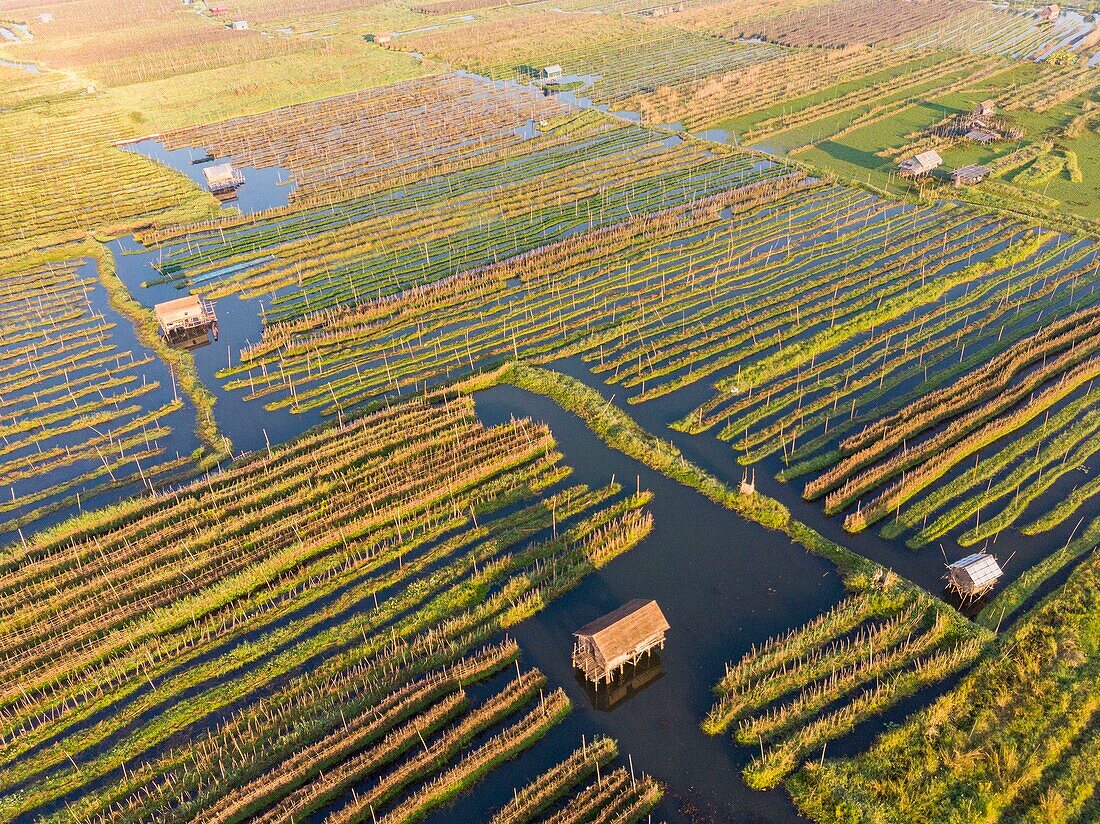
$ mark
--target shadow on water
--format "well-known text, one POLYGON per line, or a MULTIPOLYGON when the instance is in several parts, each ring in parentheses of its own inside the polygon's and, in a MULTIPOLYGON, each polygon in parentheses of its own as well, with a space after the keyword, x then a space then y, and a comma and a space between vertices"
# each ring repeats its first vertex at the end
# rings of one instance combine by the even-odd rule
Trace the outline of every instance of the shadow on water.
POLYGON ((523 666, 543 669, 552 687, 564 686, 574 704, 573 712, 539 744, 433 816, 434 822, 477 821, 512 797, 513 787, 521 786, 580 746, 581 737, 601 733, 618 739, 624 765, 629 753, 636 769, 648 772, 667 784, 668 792, 653 819, 673 821, 783 822, 800 820, 784 790, 760 793, 749 790, 739 775, 752 753, 723 736, 706 736, 699 727, 726 664, 769 636, 805 622, 845 597, 843 587, 832 566, 781 536, 752 523, 602 444, 580 419, 545 398, 506 385, 479 393, 475 399, 480 418, 490 426, 516 416, 544 421, 551 427, 566 463, 575 469, 572 481, 598 486, 614 477, 630 489, 637 483, 653 492, 654 531, 638 547, 585 578, 579 586, 511 630, 523 650, 523 666), (656 597, 672 627, 657 671, 640 673, 628 684, 620 684, 613 705, 592 698, 590 689, 577 681, 571 666, 572 631, 634 597, 656 597))

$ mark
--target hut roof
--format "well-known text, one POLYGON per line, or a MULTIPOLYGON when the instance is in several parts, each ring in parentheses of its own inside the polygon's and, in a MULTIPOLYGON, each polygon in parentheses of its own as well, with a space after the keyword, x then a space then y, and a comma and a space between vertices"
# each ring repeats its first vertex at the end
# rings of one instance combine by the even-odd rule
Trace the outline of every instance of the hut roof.
POLYGON ((964 135, 966 139, 985 144, 992 143, 999 139, 999 136, 991 130, 983 128, 977 128, 969 131, 964 135))
POLYGON ((546 76, 549 77, 562 74, 563 70, 561 66, 557 64, 553 64, 544 68, 543 71, 546 76))
POLYGON ((1004 573, 994 557, 983 552, 967 556, 947 566, 953 579, 968 584, 973 587, 983 587, 997 581, 1004 573))
POLYGON ((609 662, 632 653, 640 646, 644 646, 647 641, 669 629, 669 625, 656 601, 643 599, 632 599, 610 613, 589 623, 575 632, 574 636, 591 638, 604 660, 609 662))
POLYGON ((923 173, 931 171, 941 165, 943 161, 940 155, 934 150, 928 150, 904 161, 898 167, 905 172, 918 173, 923 173))
POLYGON ((154 314, 161 325, 167 327, 185 320, 204 315, 204 308, 198 295, 190 295, 184 297, 156 304, 154 308, 154 314))
POLYGON ((973 164, 956 169, 951 175, 955 178, 965 179, 974 178, 983 178, 991 175, 991 170, 989 167, 973 164))
POLYGON ((203 169, 204 176, 208 185, 214 186, 234 183, 234 171, 231 162, 224 162, 219 164, 208 166, 203 169))

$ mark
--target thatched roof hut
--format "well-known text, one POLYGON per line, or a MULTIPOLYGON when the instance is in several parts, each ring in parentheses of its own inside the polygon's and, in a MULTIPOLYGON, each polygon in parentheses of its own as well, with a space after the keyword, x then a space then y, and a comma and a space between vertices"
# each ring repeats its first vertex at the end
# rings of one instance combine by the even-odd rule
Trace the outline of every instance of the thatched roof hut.
POLYGON ((203 169, 203 174, 210 192, 219 197, 232 196, 236 189, 244 183, 243 175, 238 171, 234 169, 231 162, 226 161, 221 163, 209 166, 203 169))
POLYGON ((612 612, 586 625, 573 633, 577 640, 573 654, 573 666, 582 671, 587 679, 597 684, 610 681, 614 675, 628 665, 635 665, 643 656, 647 656, 656 648, 663 648, 669 624, 655 600, 633 599, 612 612))
POLYGON ((957 187, 972 185, 979 183, 991 174, 991 169, 985 166, 976 165, 971 165, 961 167, 952 172, 951 177, 952 183, 957 187))
POLYGON ((154 314, 163 335, 170 340, 201 330, 216 328, 217 319, 213 306, 196 295, 189 295, 180 298, 156 304, 154 308, 154 314))

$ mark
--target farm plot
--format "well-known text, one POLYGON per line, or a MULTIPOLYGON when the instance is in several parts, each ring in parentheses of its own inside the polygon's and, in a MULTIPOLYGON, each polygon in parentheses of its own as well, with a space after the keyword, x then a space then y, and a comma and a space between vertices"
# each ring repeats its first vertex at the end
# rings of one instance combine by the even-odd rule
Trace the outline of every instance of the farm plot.
POLYGON ((0 316, 5 334, 0 342, 0 483, 0 533, 7 533, 60 509, 93 506, 108 491, 135 490, 191 465, 192 452, 200 446, 194 435, 194 416, 185 409, 169 369, 135 338, 126 321, 109 307, 92 260, 80 257, 83 247, 69 246, 47 253, 0 260, 0 316))
POLYGON ((261 58, 287 54, 310 47, 306 41, 266 37, 257 32, 229 30, 222 22, 206 19, 187 6, 167 0, 122 0, 112 5, 111 14, 104 14, 102 4, 94 0, 68 0, 51 6, 52 21, 40 25, 29 19, 41 10, 42 4, 25 2, 6 4, 7 15, 25 14, 30 23, 34 39, 18 44, 21 56, 54 68, 78 72, 99 84, 115 86, 164 78, 202 68, 231 65, 261 58))
POLYGON ((856 0, 852 2, 835 2, 813 6, 788 13, 781 13, 755 21, 748 33, 774 42, 796 46, 836 47, 856 44, 879 45, 913 32, 925 32, 929 27, 958 18, 967 18, 978 5, 965 0, 948 0, 944 2, 929 0, 856 0))
POLYGON ((807 624, 755 647, 735 664, 729 665, 716 690, 718 698, 702 727, 711 734, 723 733, 736 723, 735 739, 745 746, 759 747, 760 753, 743 769, 746 782, 755 789, 771 789, 797 769, 809 754, 823 752, 829 741, 842 736, 871 716, 884 711, 928 684, 936 683, 974 660, 990 636, 938 601, 909 588, 898 587, 891 572, 807 624))
POLYGON ((533 821, 543 821, 555 824, 580 824, 595 819, 628 822, 640 820, 662 797, 663 791, 660 785, 649 776, 636 777, 621 767, 607 774, 607 768, 617 753, 616 741, 599 736, 590 743, 586 742, 567 758, 554 766, 521 789, 516 789, 513 801, 493 815, 490 824, 526 824, 533 821), (575 788, 594 773, 597 779, 579 790, 575 788))
POLYGON ((291 202, 324 202, 328 205, 359 189, 397 183, 411 184, 437 170, 467 167, 479 158, 521 144, 523 137, 515 132, 530 123, 566 113, 567 108, 524 89, 498 88, 474 78, 450 74, 404 82, 250 116, 172 131, 163 137, 168 148, 203 147, 219 157, 231 157, 237 164, 258 167, 278 166, 290 170, 297 186, 291 202))
POLYGON ((1098 249, 1092 241, 1037 230, 959 207, 901 207, 852 190, 802 181, 796 175, 739 189, 690 206, 577 236, 513 260, 348 311, 276 325, 226 373, 230 387, 272 406, 335 412, 365 402, 443 382, 506 359, 580 353, 594 372, 638 404, 710 379, 714 394, 673 426, 696 435, 715 428, 747 465, 782 453, 785 481, 812 474, 806 497, 826 497, 827 512, 849 512, 848 527, 857 530, 888 515, 896 522, 886 530, 926 529, 920 542, 949 529, 974 527, 961 539, 972 544, 1013 522, 1051 483, 1088 460, 1092 430, 1074 417, 1092 409, 1094 291, 1100 272, 1098 249), (975 525, 976 509, 1000 500, 1004 511, 975 525), (921 418, 917 413, 941 394, 951 402, 921 418), (986 449, 1014 431, 1018 438, 1001 452, 986 449), (961 476, 962 461, 980 453, 977 467, 961 476), (975 392, 950 392, 954 385, 976 387, 975 392), (880 436, 893 425, 898 437, 880 436), (942 508, 945 519, 927 518, 942 508))
POLYGON ((770 44, 741 42, 689 32, 677 28, 607 15, 564 14, 544 12, 501 21, 493 21, 402 38, 403 45, 477 73, 502 80, 535 78, 543 67, 554 64, 561 66, 567 77, 580 76, 593 82, 582 93, 597 103, 614 103, 638 92, 697 79, 708 74, 767 61, 782 56, 787 51, 770 44))
POLYGON ((911 48, 933 48, 1002 56, 1017 60, 1044 59, 1060 48, 1074 48, 1093 26, 1076 15, 1064 15, 1054 24, 1040 24, 1035 12, 1027 12, 980 3, 969 3, 965 13, 938 21, 931 21, 919 32, 911 30, 896 40, 896 44, 911 48))
POLYGON ((235 291, 264 299, 267 322, 291 321, 334 307, 351 306, 443 280, 463 271, 527 252, 589 228, 607 225, 781 173, 781 168, 751 155, 712 151, 701 143, 685 143, 590 111, 547 121, 540 136, 516 142, 464 166, 438 168, 407 186, 392 184, 340 203, 252 218, 229 219, 181 233, 148 233, 143 239, 162 244, 161 265, 165 278, 184 278, 216 296, 235 291))
MULTIPOLYGON (((507 357, 561 351, 564 346, 592 348, 605 338, 614 339, 619 326, 648 311, 650 321, 685 289, 707 290, 708 282, 694 280, 691 237, 717 230, 724 233, 717 243, 725 251, 737 229, 718 214, 725 207, 747 210, 803 185, 798 175, 760 180, 709 198, 629 220, 612 227, 585 232, 518 257, 356 308, 270 326, 262 343, 242 353, 237 366, 226 372, 229 388, 244 391, 274 407, 288 407, 296 411, 317 407, 328 411, 446 381, 507 357)), ((835 197, 844 199, 842 190, 832 190, 835 197)))
POLYGON ((4 127, 0 132, 0 168, 5 169, 0 181, 0 244, 23 242, 31 238, 99 229, 121 231, 136 224, 193 220, 209 216, 217 210, 217 203, 183 176, 133 154, 117 150, 111 142, 134 134, 135 125, 115 106, 101 95, 89 95, 83 87, 77 88, 53 74, 33 75, 21 71, 19 83, 0 87, 0 109, 11 109, 3 113, 4 127))
POLYGON ((867 752, 850 759, 808 764, 789 785, 803 813, 823 822, 875 819, 892 821, 915 820, 973 821, 978 820, 1087 822, 1097 820, 1097 759, 1100 755, 1097 720, 1100 655, 1097 632, 1100 609, 1100 554, 1092 552, 1063 586, 1016 624, 956 688, 895 730, 886 732, 867 752))
POLYGON ((631 97, 624 102, 624 107, 638 110, 647 122, 658 124, 679 122, 692 131, 737 121, 749 115, 764 112, 776 106, 788 112, 800 98, 818 93, 828 94, 827 90, 857 77, 864 77, 893 69, 899 70, 915 55, 899 50, 874 49, 856 46, 836 49, 816 49, 795 51, 769 62, 712 76, 673 87, 662 86, 655 91, 631 97))
POLYGON ((106 821, 288 821, 327 808, 337 821, 411 821, 532 743, 569 710, 562 692, 550 692, 538 671, 495 677, 493 695, 471 707, 462 686, 494 677, 517 657, 514 643, 491 643, 501 629, 522 620, 591 571, 636 545, 650 531, 649 493, 625 494, 614 482, 597 489, 570 483, 547 427, 523 419, 489 429, 480 424, 468 397, 438 405, 416 400, 321 429, 288 444, 252 454, 188 487, 92 513, 8 549, 0 578, 0 686, 0 782, 4 815, 106 821))

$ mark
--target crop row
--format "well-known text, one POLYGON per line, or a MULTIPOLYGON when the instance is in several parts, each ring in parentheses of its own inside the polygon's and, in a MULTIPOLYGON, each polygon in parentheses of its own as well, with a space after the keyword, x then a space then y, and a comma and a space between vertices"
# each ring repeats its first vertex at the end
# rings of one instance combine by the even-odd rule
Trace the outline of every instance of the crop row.
MULTIPOLYGON (((422 292, 269 330, 264 344, 245 353, 230 388, 248 389, 250 397, 283 396, 273 403, 298 409, 356 402, 467 372, 485 362, 515 354, 550 349, 613 329, 643 307, 660 308, 661 278, 687 277, 684 271, 654 276, 650 270, 661 262, 655 255, 647 262, 641 256, 657 238, 695 233, 691 214, 698 210, 714 226, 729 225, 717 214, 725 207, 750 209, 800 185, 796 178, 751 185, 687 206, 629 221, 614 228, 589 232, 473 274, 479 286, 463 278, 437 285, 429 302, 422 292)), ((687 257, 691 249, 678 246, 671 254, 687 257)))
POLYGON ((1093 551, 1062 586, 1009 629, 1006 635, 954 689, 911 717, 902 726, 884 733, 868 751, 853 758, 808 765, 790 786, 803 814, 830 819, 836 809, 874 809, 888 820, 919 820, 940 818, 949 810, 948 820, 1087 821, 1096 819, 1095 716, 1100 700, 1097 690, 1096 617, 1099 613, 1100 556, 1093 551))
MULTIPOLYGON (((212 804, 234 811, 254 807, 259 775, 300 762, 309 773, 315 741, 352 742, 334 735, 340 714, 358 705, 365 711, 391 690, 383 684, 452 663, 474 645, 529 614, 584 575, 637 543, 650 529, 646 494, 621 497, 615 485, 598 490, 561 485, 566 476, 547 429, 522 420, 488 430, 477 422, 468 398, 437 407, 416 400, 309 434, 299 441, 258 454, 183 489, 131 502, 60 527, 12 549, 0 581, 4 649, 0 778, 11 811, 48 811, 61 801, 119 820, 189 820, 212 804), (172 748, 173 736, 184 731, 195 745, 172 748), (310 696, 332 689, 332 700, 313 707, 310 696), (18 607, 33 594, 35 606, 29 613, 18 607)), ((262 785, 297 790, 296 772, 262 785)), ((493 759, 466 770, 479 776, 493 759)))
POLYGON ((1034 12, 1022 12, 1007 8, 999 8, 978 3, 970 5, 966 12, 929 26, 918 33, 911 33, 900 41, 902 45, 912 48, 935 48, 1002 56, 1014 59, 1036 59, 1047 55, 1060 43, 1069 42, 1089 30, 1090 24, 1082 22, 1079 17, 1062 16, 1055 25, 1040 25, 1034 12))
POLYGON ((686 128, 693 130, 709 128, 722 121, 742 117, 771 108, 786 101, 815 93, 842 82, 855 75, 866 76, 900 65, 912 58, 911 53, 854 46, 840 49, 794 51, 775 60, 673 86, 664 86, 628 99, 623 105, 638 110, 647 122, 659 124, 679 122, 686 128))
POLYGON ((23 525, 64 505, 85 506, 106 490, 149 485, 167 470, 182 468, 187 459, 166 452, 183 405, 173 377, 141 344, 131 339, 124 320, 108 306, 92 261, 78 258, 64 260, 64 249, 0 264, 0 315, 5 331, 0 352, 0 483, 6 493, 0 503, 0 532, 23 525))
POLYGON ((705 731, 718 734, 737 721, 736 739, 744 745, 759 745, 760 753, 743 771, 748 784, 757 789, 771 788, 796 769, 804 756, 923 686, 934 683, 967 664, 977 655, 985 638, 968 622, 923 594, 899 591, 891 574, 865 591, 853 596, 799 630, 769 640, 729 667, 718 688, 718 700, 703 724, 705 731))
POLYGON ((521 254, 582 230, 610 225, 635 215, 708 196, 728 187, 772 174, 767 165, 750 156, 715 155, 700 145, 667 138, 624 123, 617 124, 592 113, 550 122, 543 134, 459 169, 444 169, 408 185, 396 184, 341 203, 275 214, 197 230, 175 240, 163 253, 162 271, 167 279, 185 278, 214 297, 238 290, 249 296, 272 296, 264 311, 268 324, 289 320, 337 306, 354 305, 450 277, 464 270, 521 254))
POLYGON ((826 2, 788 13, 769 16, 754 22, 749 33, 772 41, 795 46, 819 46, 836 47, 854 44, 878 45, 967 15, 970 3, 934 2, 930 0, 855 0, 855 2, 826 2))

